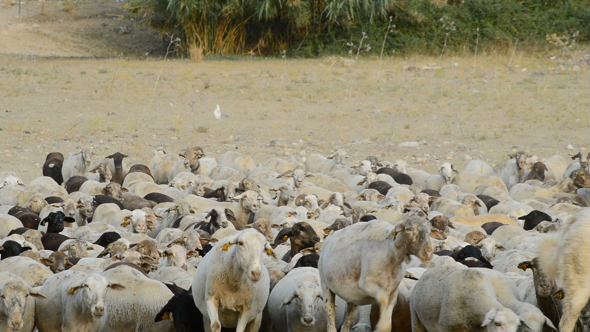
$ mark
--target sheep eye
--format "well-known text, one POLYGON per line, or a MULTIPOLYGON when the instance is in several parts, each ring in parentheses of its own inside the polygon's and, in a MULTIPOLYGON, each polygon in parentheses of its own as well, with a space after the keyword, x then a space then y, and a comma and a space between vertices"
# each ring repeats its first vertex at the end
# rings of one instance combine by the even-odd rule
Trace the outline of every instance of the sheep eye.
POLYGON ((243 246, 244 243, 242 242, 237 242, 238 245, 243 246))
POLYGON ((495 322, 495 326, 502 326, 502 324, 498 322, 495 322))

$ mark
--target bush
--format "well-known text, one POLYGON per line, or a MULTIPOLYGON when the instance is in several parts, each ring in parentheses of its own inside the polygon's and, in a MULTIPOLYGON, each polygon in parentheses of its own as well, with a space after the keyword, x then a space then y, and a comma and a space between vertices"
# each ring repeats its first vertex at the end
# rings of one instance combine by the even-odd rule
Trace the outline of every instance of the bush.
POLYGON ((180 36, 185 54, 191 48, 200 47, 204 54, 243 54, 251 50, 268 55, 281 55, 283 50, 287 50, 289 56, 313 57, 328 54, 347 54, 350 50, 350 44, 358 44, 362 34, 366 32, 365 44, 373 46, 370 53, 378 56, 391 16, 395 25, 385 42, 385 52, 432 54, 439 55, 445 52, 473 52, 477 43, 480 49, 508 49, 517 42, 523 47, 548 48, 547 36, 555 33, 559 35, 577 35, 577 42, 590 42, 590 0, 408 0, 404 1, 378 0, 366 1, 346 0, 296 0, 290 1, 268 0, 238 2, 229 0, 134 0, 126 7, 131 11, 146 18, 149 23, 162 31, 180 36))

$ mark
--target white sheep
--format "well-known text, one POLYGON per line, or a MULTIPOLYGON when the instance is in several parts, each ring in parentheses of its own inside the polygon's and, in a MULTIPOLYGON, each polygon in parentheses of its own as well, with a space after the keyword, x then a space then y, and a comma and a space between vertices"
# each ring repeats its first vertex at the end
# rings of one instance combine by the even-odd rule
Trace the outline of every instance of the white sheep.
POLYGON ((546 180, 554 180, 559 181, 564 178, 564 174, 568 166, 568 160, 564 157, 560 155, 554 155, 545 160, 544 163, 548 169, 545 176, 546 180))
POLYGON ((494 176, 488 176, 481 174, 468 172, 464 172, 457 175, 452 181, 452 183, 458 185, 464 193, 475 193, 475 189, 479 186, 484 185, 491 187, 498 187, 507 193, 509 191, 501 178, 494 176))
POLYGON ((495 174, 492 167, 490 165, 483 161, 478 159, 473 159, 469 161, 465 167, 464 172, 468 172, 480 174, 488 176, 492 176, 495 174))
POLYGON ((62 175, 65 184, 69 178, 73 176, 78 175, 83 176, 92 169, 94 153, 92 148, 84 148, 79 151, 70 153, 68 157, 64 160, 62 168, 62 175))
POLYGON ((184 159, 178 160, 168 172, 168 182, 172 181, 176 176, 178 174, 182 172, 189 172, 193 174, 201 174, 201 169, 200 158, 205 156, 203 149, 197 146, 195 147, 188 147, 182 154, 178 155, 184 159))
POLYGON ((516 288, 510 279, 498 272, 488 269, 459 267, 455 265, 448 265, 428 270, 423 274, 413 290, 410 302, 411 315, 413 331, 438 331, 442 332, 461 331, 485 331, 497 331, 516 332, 523 323, 533 331, 541 332, 545 326, 555 329, 550 320, 542 314, 539 309, 527 303, 520 302, 516 288))
POLYGON ((183 158, 177 154, 166 154, 166 152, 162 150, 153 150, 154 156, 152 162, 152 166, 154 182, 158 184, 168 184, 169 182, 168 175, 170 171, 178 161, 182 162, 183 158))
POLYGON ((44 280, 52 276, 53 272, 46 266, 28 257, 20 256, 15 256, 11 257, 8 257, 0 261, 0 272, 10 272, 18 276, 27 282, 30 286, 37 286, 43 283, 44 280))
POLYGON ((358 305, 371 304, 375 302, 379 303, 380 318, 375 329, 380 332, 390 331, 393 307, 397 298, 397 287, 404 276, 402 265, 404 261, 409 262, 410 254, 417 255, 422 261, 429 261, 432 256, 432 246, 430 240, 431 224, 423 218, 411 217, 396 226, 380 220, 354 224, 331 234, 324 242, 318 265, 328 317, 328 332, 335 332, 335 295, 339 296, 348 302, 346 317, 341 332, 348 332, 352 324, 358 305))
POLYGON ((256 165, 252 157, 246 155, 238 152, 227 151, 220 157, 219 165, 230 167, 235 169, 247 176, 256 166, 256 165))
POLYGON ((590 299, 590 285, 588 281, 590 277, 590 242, 588 238, 590 234, 590 210, 586 209, 576 214, 574 222, 563 225, 559 231, 545 235, 546 239, 541 244, 539 250, 539 262, 545 273, 556 280, 558 286, 563 289, 563 313, 559 325, 559 331, 564 332, 571 332, 582 309, 590 299))
POLYGON ((99 331, 103 323, 101 319, 107 310, 104 299, 108 289, 117 290, 123 289, 122 285, 110 283, 104 276, 97 274, 87 274, 83 272, 68 270, 55 275, 48 279, 39 290, 46 298, 37 300, 35 304, 36 308, 36 317, 35 322, 40 332, 84 332, 99 331))
POLYGON ((310 172, 316 173, 327 172, 331 169, 336 165, 344 165, 344 160, 348 157, 345 151, 340 149, 331 154, 330 156, 326 157, 320 154, 311 154, 305 162, 306 169, 310 172))
POLYGON ((570 178, 564 178, 554 186, 550 188, 541 188, 522 183, 515 184, 509 191, 510 196, 515 200, 519 201, 536 196, 542 196, 551 197, 558 193, 570 193, 575 192, 576 188, 572 179, 570 178))
POLYGON ((42 298, 45 296, 33 288, 25 281, 16 275, 8 272, 0 272, 0 331, 7 331, 32 332, 35 327, 34 321, 35 311, 35 303, 34 298, 42 298))
POLYGON ((174 324, 170 321, 166 320, 155 323, 154 318, 156 315, 167 303, 173 296, 172 292, 162 283, 158 281, 149 279, 144 274, 137 270, 128 266, 119 266, 101 273, 103 276, 112 283, 119 284, 125 288, 114 292, 107 292, 105 298, 105 302, 107 310, 105 315, 103 316, 104 326, 101 330, 103 332, 170 332, 174 331, 174 324))
POLYGON ((236 327, 236 332, 255 332, 259 329, 263 310, 268 298, 270 286, 270 279, 267 269, 262 262, 264 255, 270 255, 277 259, 263 235, 253 229, 248 229, 220 240, 203 259, 197 268, 193 279, 192 292, 196 306, 203 314, 205 330, 209 332, 219 332, 222 327, 236 327))
MULTIPOLYGON (((316 268, 308 267, 300 267, 292 270, 282 279, 275 285, 270 294, 268 301, 268 307, 274 330, 278 332, 326 332, 327 314, 323 299, 319 273, 316 268)), ((341 321, 344 313, 345 302, 338 298, 339 316, 341 321)))
POLYGON ((119 211, 115 213, 111 220, 107 221, 111 225, 116 226, 124 228, 130 232, 137 233, 146 234, 148 230, 146 222, 146 212, 142 210, 138 209, 131 211, 125 209, 119 211))
POLYGON ((442 187, 446 184, 450 184, 454 178, 458 175, 458 172, 451 163, 445 162, 440 166, 438 170, 438 174, 433 174, 426 178, 423 184, 424 189, 428 189, 440 191, 442 187))
POLYGON ((0 238, 4 238, 7 237, 11 230, 18 228, 23 227, 23 225, 21 221, 17 218, 13 216, 6 214, 0 213, 0 238))

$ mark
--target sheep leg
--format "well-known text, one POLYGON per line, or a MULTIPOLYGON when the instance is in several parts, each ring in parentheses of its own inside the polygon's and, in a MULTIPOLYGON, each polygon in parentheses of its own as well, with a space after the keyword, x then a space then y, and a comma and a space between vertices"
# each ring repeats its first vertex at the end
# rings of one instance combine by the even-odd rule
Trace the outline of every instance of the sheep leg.
POLYGON ((411 320, 412 332, 427 332, 427 330, 426 329, 417 316, 416 312, 412 309, 410 310, 411 316, 411 320))
POLYGON ((386 332, 391 330, 392 318, 393 310, 396 304, 397 300, 397 294, 398 292, 397 289, 388 297, 384 293, 378 298, 380 313, 379 319, 375 330, 379 332, 386 332))
POLYGON ((349 302, 347 304, 347 308, 344 323, 340 331, 341 332, 349 332, 350 329, 353 323, 356 316, 358 309, 357 311, 358 306, 349 302))
MULTIPOLYGON (((210 297, 206 302, 207 311, 209 323, 209 325, 205 316, 204 319, 205 327, 209 326, 210 328, 209 332, 221 332, 221 326, 218 315, 218 302, 216 298, 210 297)), ((243 332, 243 330, 239 331, 243 332)))
MULTIPOLYGON (((246 311, 245 312, 241 312, 238 318, 236 329, 236 332, 245 332, 250 322, 248 322, 249 313, 250 312, 246 311)), ((247 332, 254 332, 257 331, 253 329, 253 326, 250 326, 250 328, 247 332)), ((254 321, 255 320, 251 321, 254 322, 254 321)))
POLYGON ((559 324, 559 332, 569 332, 573 331, 577 320, 582 310, 585 306, 590 296, 590 290, 589 286, 585 285, 574 285, 576 286, 570 284, 566 289, 566 291, 563 310, 563 314, 559 324), (568 294, 567 290, 577 289, 574 296, 573 292, 569 293, 568 294))
POLYGON ((335 294, 330 290, 322 283, 323 292, 323 296, 325 301, 325 305, 328 317, 327 332, 337 332, 336 328, 335 319, 336 321, 335 314, 335 294))
POLYGON ((255 332, 259 331, 262 319, 262 313, 260 313, 260 314, 256 316, 254 320, 251 321, 246 325, 245 332, 255 332))

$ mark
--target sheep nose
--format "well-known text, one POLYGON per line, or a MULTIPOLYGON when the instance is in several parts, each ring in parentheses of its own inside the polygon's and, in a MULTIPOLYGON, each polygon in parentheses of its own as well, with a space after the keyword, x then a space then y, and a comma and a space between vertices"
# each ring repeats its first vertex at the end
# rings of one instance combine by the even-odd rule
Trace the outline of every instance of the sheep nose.
POLYGON ((23 327, 24 323, 23 320, 18 319, 12 319, 14 320, 10 321, 9 328, 14 331, 18 331, 19 330, 23 327))
POLYGON ((254 281, 258 281, 260 279, 261 275, 261 270, 254 270, 250 272, 251 276, 254 281))
POLYGON ((311 325, 313 323, 314 319, 313 317, 304 317, 303 319, 305 323, 311 325))
POLYGON ((313 239, 315 242, 320 242, 320 240, 319 236, 314 236, 313 239))
POLYGON ((100 316, 104 315, 104 312, 105 310, 103 306, 96 306, 94 310, 96 316, 100 316))

